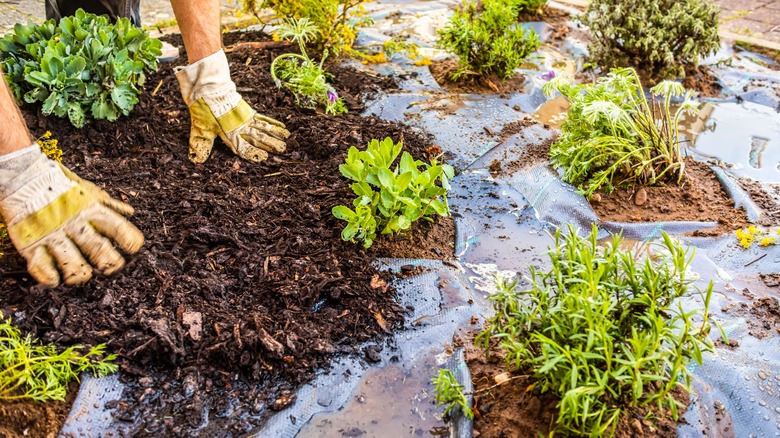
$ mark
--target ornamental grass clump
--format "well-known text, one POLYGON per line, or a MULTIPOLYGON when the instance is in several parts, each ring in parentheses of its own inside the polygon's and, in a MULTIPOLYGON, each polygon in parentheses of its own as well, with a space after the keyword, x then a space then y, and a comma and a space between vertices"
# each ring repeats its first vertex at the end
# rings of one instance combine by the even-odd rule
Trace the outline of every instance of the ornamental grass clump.
POLYGON ((579 19, 590 28, 593 41, 589 46, 590 56, 593 63, 603 68, 632 67, 640 69, 650 78, 679 78, 685 75, 685 66, 698 64, 699 60, 718 50, 720 46, 718 31, 719 8, 706 0, 593 0, 588 9, 579 19))
POLYGON ((122 115, 127 116, 138 102, 147 73, 156 71, 158 64, 157 57, 161 55, 161 42, 148 36, 147 32, 133 26, 128 18, 120 18, 114 23, 108 17, 89 14, 79 9, 74 16, 62 18, 57 25, 53 19, 38 25, 31 22, 26 25, 16 24, 13 32, 0 39, 0 63, 12 93, 17 100, 29 103, 41 102, 43 114, 67 117, 74 126, 81 127, 93 119, 117 120, 122 115))
POLYGON ((524 30, 517 20, 519 13, 531 6, 539 7, 538 1, 518 0, 482 0, 479 4, 471 0, 466 0, 455 12, 446 27, 439 31, 439 46, 454 53, 459 56, 458 68, 450 76, 452 80, 458 81, 465 77, 470 77, 494 74, 504 81, 513 75, 515 71, 541 44, 534 30, 524 30))
POLYGON ((681 84, 671 81, 663 81, 651 89, 650 100, 646 97, 636 71, 632 69, 615 69, 594 83, 577 85, 559 76, 545 84, 543 90, 548 97, 557 91, 568 99, 570 107, 557 141, 550 148, 550 158, 553 166, 564 168, 563 180, 577 186, 588 197, 602 187, 610 193, 617 186, 627 186, 632 184, 651 185, 663 181, 681 182, 685 167, 680 145, 679 121, 683 114, 697 114, 699 104, 681 84), (682 99, 673 105, 672 98, 682 99))
POLYGON ((713 289, 712 281, 701 294, 701 303, 692 308, 685 307, 680 299, 689 294, 693 280, 687 276, 692 255, 664 233, 662 243, 645 248, 623 250, 623 237, 615 236, 603 247, 597 240, 598 229, 594 225, 590 236, 580 237, 571 225, 567 235, 557 230, 554 246, 547 252, 553 267, 545 273, 531 268, 531 289, 519 291, 516 283, 500 283, 499 291, 489 298, 494 301, 495 316, 488 320, 484 331, 476 340, 486 346, 493 340, 505 353, 507 365, 532 376, 534 389, 559 396, 556 432, 589 436, 610 435, 622 415, 632 408, 654 404, 661 414, 668 409, 676 420, 682 404, 671 393, 677 388, 690 391, 691 373, 686 367, 691 362, 702 364, 704 352, 713 350, 709 336, 712 320, 708 312, 713 289))
POLYGON ((38 401, 57 400, 64 400, 69 382, 76 381, 81 372, 88 371, 99 377, 115 373, 119 367, 111 362, 117 357, 114 355, 105 355, 105 345, 96 346, 81 354, 82 346, 74 346, 60 352, 52 345, 41 345, 29 336, 23 337, 18 329, 12 325, 10 318, 4 321, 0 312, 0 400, 31 399, 38 401))
POLYGON ((432 221, 430 215, 449 216, 449 208, 446 194, 450 189, 449 181, 454 177, 454 169, 449 165, 439 163, 434 157, 429 164, 416 160, 407 152, 401 153, 403 146, 402 142, 396 143, 389 137, 380 142, 375 139, 370 142, 366 150, 360 151, 354 146, 349 149, 345 163, 339 166, 340 173, 353 182, 350 187, 356 196, 352 204, 354 209, 341 205, 334 207, 331 212, 336 218, 346 221, 347 225, 342 231, 342 240, 347 241, 361 240, 365 248, 371 247, 378 234, 395 234, 409 231, 414 223, 420 219, 432 221), (394 169, 390 169, 400 154, 401 156, 394 169))

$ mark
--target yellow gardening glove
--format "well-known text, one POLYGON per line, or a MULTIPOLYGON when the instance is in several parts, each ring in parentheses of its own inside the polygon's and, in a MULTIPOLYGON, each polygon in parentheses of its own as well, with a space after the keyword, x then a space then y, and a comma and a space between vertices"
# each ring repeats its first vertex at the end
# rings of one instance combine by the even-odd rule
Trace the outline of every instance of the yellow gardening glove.
POLYGON ((14 245, 27 262, 30 275, 41 284, 54 287, 63 282, 67 285, 82 284, 92 277, 93 267, 108 275, 114 273, 124 265, 125 261, 113 246, 111 240, 126 252, 131 254, 137 252, 143 244, 144 238, 140 231, 121 215, 131 215, 134 211, 129 205, 115 200, 93 184, 83 180, 58 163, 45 156, 36 145, 0 157, 0 212, 7 226, 8 233, 14 245))
POLYGON ((269 153, 283 153, 286 147, 284 140, 290 136, 283 123, 257 114, 241 97, 230 77, 229 65, 224 50, 220 51, 185 67, 177 67, 176 76, 179 82, 183 98, 189 108, 191 119, 191 128, 189 146, 189 159, 198 164, 207 160, 211 152, 215 138, 219 136, 228 147, 237 155, 249 161, 258 162, 266 160, 269 153))

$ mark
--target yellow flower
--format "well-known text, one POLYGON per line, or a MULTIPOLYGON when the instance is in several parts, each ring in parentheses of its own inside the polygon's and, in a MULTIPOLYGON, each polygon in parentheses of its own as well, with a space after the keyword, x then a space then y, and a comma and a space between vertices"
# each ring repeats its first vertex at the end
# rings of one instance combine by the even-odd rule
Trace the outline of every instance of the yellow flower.
POLYGON ((775 239, 773 238, 768 237, 764 237, 759 244, 759 246, 765 246, 774 245, 775 243, 775 239))
POLYGON ((429 58, 425 57, 422 58, 417 60, 413 63, 417 66, 428 66, 432 64, 432 62, 429 58))
POLYGON ((759 232, 759 230, 754 225, 750 225, 748 228, 747 232, 751 234, 758 234, 759 232))

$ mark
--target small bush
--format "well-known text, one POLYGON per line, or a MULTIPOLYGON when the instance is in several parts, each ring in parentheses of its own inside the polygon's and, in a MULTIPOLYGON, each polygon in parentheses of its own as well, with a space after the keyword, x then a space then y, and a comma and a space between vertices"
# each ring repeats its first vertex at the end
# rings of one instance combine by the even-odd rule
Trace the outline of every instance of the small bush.
POLYGON ((712 293, 712 281, 702 296, 702 308, 685 310, 679 300, 688 293, 692 280, 686 276, 692 256, 665 234, 659 249, 642 254, 638 250, 622 251, 623 239, 614 235, 610 244, 602 247, 597 240, 597 229, 594 224, 590 237, 580 237, 571 225, 565 237, 559 229, 555 236, 555 246, 547 252, 553 267, 544 274, 531 268, 531 290, 519 291, 516 283, 501 284, 498 292, 492 296, 496 315, 488 320, 485 331, 477 337, 486 347, 492 337, 506 354, 507 365, 533 375, 535 388, 543 392, 551 391, 560 398, 556 426, 558 432, 600 437, 615 431, 613 427, 627 408, 655 404, 660 409, 669 409, 676 420, 679 406, 671 393, 676 388, 689 389, 691 375, 686 366, 692 361, 701 365, 703 351, 711 351, 709 306, 712 293))
POLYGON ((146 31, 134 27, 128 19, 122 18, 111 24, 109 17, 89 14, 80 9, 74 17, 64 17, 57 26, 53 19, 38 25, 31 23, 25 25, 17 24, 13 32, 0 39, 0 58, 6 78, 15 97, 28 103, 43 102, 42 110, 45 115, 54 114, 59 117, 68 117, 74 126, 81 127, 92 119, 116 120, 121 115, 128 115, 137 103, 147 73, 157 70, 157 58, 161 53, 161 41, 149 37, 146 31))
POLYGON ((699 103, 692 99, 692 93, 676 82, 664 81, 653 88, 650 101, 646 98, 637 73, 632 69, 615 69, 605 77, 599 78, 595 83, 576 85, 558 76, 543 86, 548 97, 558 91, 568 99, 570 106, 566 119, 561 127, 561 134, 550 150, 551 163, 564 169, 564 180, 578 186, 588 197, 604 185, 607 192, 613 191, 615 185, 634 184, 650 184, 667 179, 681 180, 685 168, 680 148, 678 122, 683 113, 696 114, 699 103), (672 112, 671 98, 685 96, 677 111, 672 112))
POLYGON ((532 30, 525 31, 517 21, 518 14, 526 8, 537 4, 539 1, 517 0, 483 0, 480 4, 470 0, 465 0, 451 18, 447 26, 439 31, 439 46, 460 56, 458 68, 450 77, 456 82, 465 76, 484 75, 492 73, 503 79, 507 79, 513 75, 516 68, 535 51, 539 48, 540 44, 537 34, 532 30))
POLYGON ((53 345, 41 345, 29 336, 22 337, 19 330, 11 324, 10 318, 4 321, 0 312, 0 400, 31 399, 39 401, 56 400, 64 400, 69 383, 78 379, 79 374, 84 371, 89 371, 100 377, 116 372, 119 367, 111 362, 117 357, 113 355, 104 356, 105 345, 94 346, 84 354, 78 353, 82 346, 73 346, 59 353, 53 345))
POLYGON ((450 165, 440 164, 434 158, 429 165, 415 160, 408 152, 404 152, 394 170, 390 168, 401 153, 403 146, 400 142, 396 144, 389 137, 381 142, 375 139, 370 142, 366 150, 360 151, 354 146, 349 149, 346 162, 338 167, 342 175, 355 182, 349 186, 358 197, 353 201, 354 210, 344 205, 333 207, 332 212, 335 217, 349 222, 342 232, 342 239, 346 241, 363 240, 363 246, 367 248, 372 245, 377 233, 386 234, 401 233, 410 230, 414 222, 420 219, 432 220, 428 216, 436 215, 445 216, 449 215, 449 208, 446 195, 450 188, 449 180, 454 177, 454 170, 450 165))
POLYGON ((706 0, 593 0, 585 14, 580 17, 583 23, 590 27, 593 41, 589 48, 592 62, 603 68, 632 67, 642 70, 650 78, 675 78, 684 76, 684 66, 697 64, 701 58, 719 49, 718 22, 719 8, 706 0))
POLYGON ((275 16, 281 20, 306 18, 321 31, 311 43, 317 50, 327 51, 332 55, 338 55, 343 52, 350 50, 360 28, 372 21, 363 17, 365 0, 242 0, 242 9, 258 16, 260 9, 267 8, 273 9, 275 16))

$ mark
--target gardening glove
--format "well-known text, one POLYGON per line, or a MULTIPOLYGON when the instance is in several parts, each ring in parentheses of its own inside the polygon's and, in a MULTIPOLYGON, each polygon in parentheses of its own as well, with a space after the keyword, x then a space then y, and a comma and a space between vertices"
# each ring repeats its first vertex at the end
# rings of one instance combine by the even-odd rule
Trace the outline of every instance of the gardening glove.
POLYGON ((126 204, 115 200, 92 183, 83 180, 55 161, 43 154, 36 143, 26 148, 0 157, 0 214, 6 223, 8 234, 20 254, 27 260, 29 274, 41 284, 54 287, 63 282, 67 285, 81 284, 90 279, 93 272, 93 266, 105 274, 112 274, 124 266, 124 259, 112 245, 111 240, 128 253, 136 253, 143 246, 144 238, 140 231, 122 216, 133 214, 133 208, 126 204))
POLYGON ((290 136, 283 123, 256 113, 236 90, 236 86, 230 78, 229 64, 224 51, 220 51, 185 67, 177 67, 176 73, 185 103, 188 105, 191 118, 191 128, 189 146, 189 159, 198 164, 207 160, 211 152, 217 134, 235 154, 249 161, 258 162, 266 160, 269 153, 283 153, 286 147, 284 140, 290 136))

